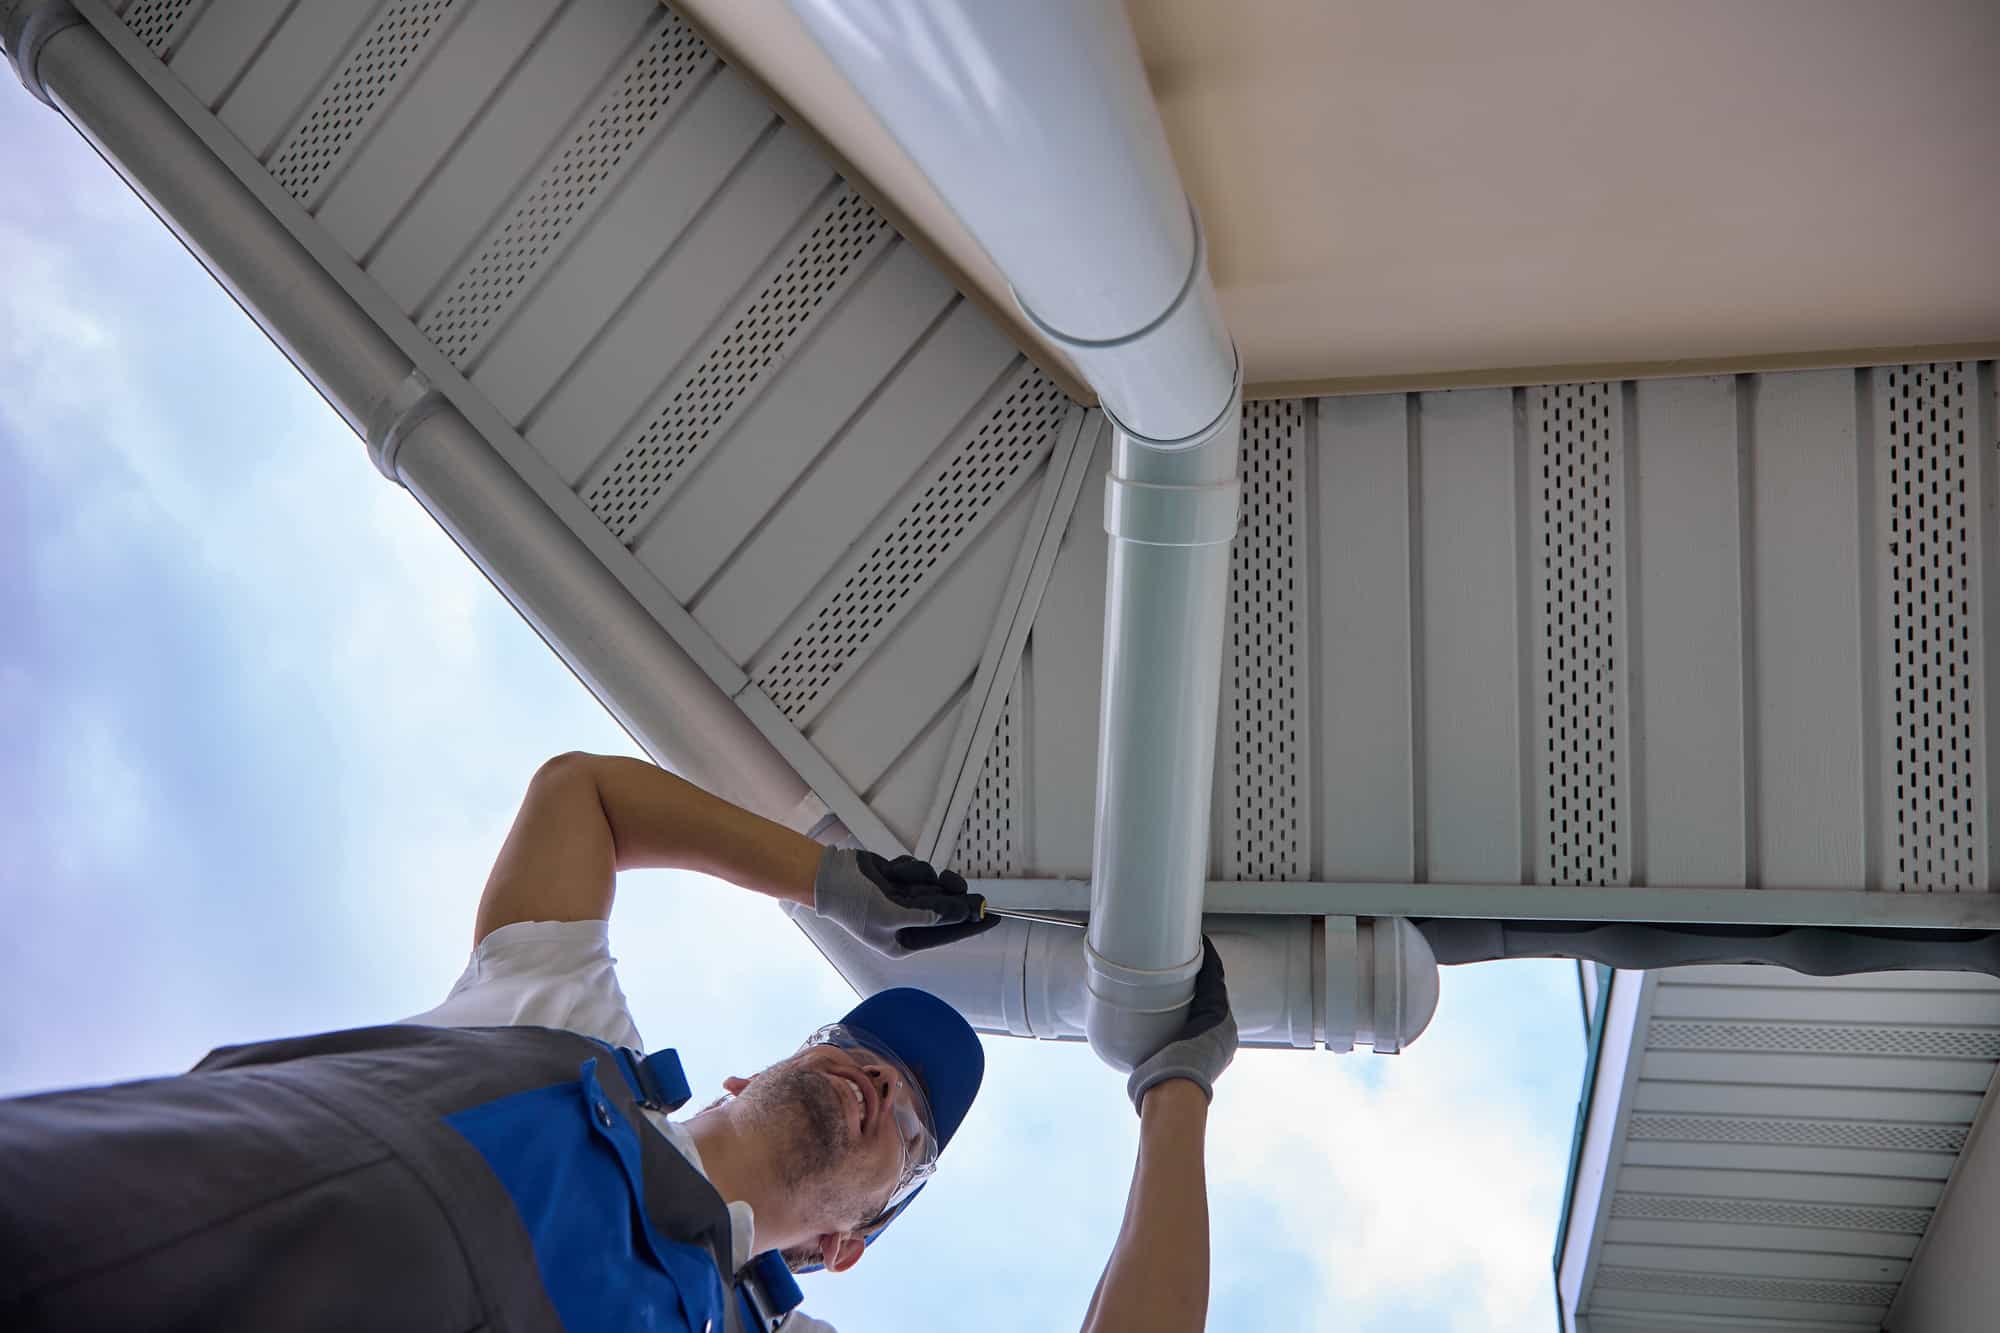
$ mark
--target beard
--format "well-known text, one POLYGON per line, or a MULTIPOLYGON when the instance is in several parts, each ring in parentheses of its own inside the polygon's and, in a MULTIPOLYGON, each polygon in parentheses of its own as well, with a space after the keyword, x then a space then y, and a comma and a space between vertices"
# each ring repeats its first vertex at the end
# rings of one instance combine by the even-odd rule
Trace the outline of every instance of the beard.
POLYGON ((778 1182, 829 1230, 853 1229, 874 1216, 882 1200, 857 1183, 851 1154, 854 1147, 845 1094, 822 1072, 803 1066, 794 1058, 764 1070, 738 1097, 739 1104, 753 1115, 756 1130, 766 1145, 778 1182))
POLYGON ((801 1192, 834 1175, 851 1145, 845 1104, 827 1076, 788 1061, 767 1069, 745 1089, 738 1100, 755 1113, 757 1125, 769 1147, 778 1179, 789 1191, 801 1192))

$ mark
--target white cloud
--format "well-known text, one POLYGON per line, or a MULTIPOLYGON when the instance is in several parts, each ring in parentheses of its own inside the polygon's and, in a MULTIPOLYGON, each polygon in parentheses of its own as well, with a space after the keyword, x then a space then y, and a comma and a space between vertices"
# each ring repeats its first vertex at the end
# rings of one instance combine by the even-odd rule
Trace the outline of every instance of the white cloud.
POLYGON ((1478 1307, 1449 1311, 1450 1326, 1470 1333, 1545 1332, 1549 1319, 1549 1258, 1568 1145, 1567 1090, 1555 1089, 1537 1105, 1524 1091, 1504 1052, 1488 1045, 1487 1016, 1454 999, 1458 975, 1448 970, 1437 1028, 1400 1056, 1298 1056, 1285 1052, 1245 1051, 1218 1089, 1210 1156, 1211 1178, 1218 1190, 1243 1192, 1271 1210, 1273 1228, 1312 1256, 1327 1309, 1356 1319, 1385 1306, 1422 1305, 1450 1284, 1479 1292, 1478 1307))

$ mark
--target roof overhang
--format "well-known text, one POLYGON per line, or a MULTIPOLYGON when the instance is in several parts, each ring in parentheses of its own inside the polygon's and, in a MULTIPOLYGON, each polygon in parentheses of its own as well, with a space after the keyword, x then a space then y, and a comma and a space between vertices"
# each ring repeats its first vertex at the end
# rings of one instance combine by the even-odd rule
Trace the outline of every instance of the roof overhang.
MULTIPOLYGON (((1530 3, 1502 8, 1152 0, 1128 8, 1179 166, 1206 228, 1211 265, 1252 397, 1893 363, 1990 356, 2000 345, 2000 269, 1991 263, 1991 218, 2000 213, 2000 178, 1987 169, 2000 127, 2000 10, 1981 0, 1920 0, 1920 4, 1530 3)), ((1060 356, 1020 320, 998 271, 802 29, 783 0, 687 0, 689 15, 835 152, 1047 369, 1065 379, 1060 356)))

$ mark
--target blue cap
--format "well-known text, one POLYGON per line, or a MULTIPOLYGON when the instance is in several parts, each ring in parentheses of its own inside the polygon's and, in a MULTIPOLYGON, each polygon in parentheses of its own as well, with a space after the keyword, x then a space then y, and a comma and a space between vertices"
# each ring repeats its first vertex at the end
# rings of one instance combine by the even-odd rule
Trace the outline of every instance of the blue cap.
POLYGON ((948 1144, 972 1105, 983 1079, 984 1054, 976 1032, 953 1006, 927 992, 912 988, 893 988, 868 997, 840 1020, 844 1026, 866 1033, 898 1057, 922 1083, 935 1125, 940 1151, 948 1144))

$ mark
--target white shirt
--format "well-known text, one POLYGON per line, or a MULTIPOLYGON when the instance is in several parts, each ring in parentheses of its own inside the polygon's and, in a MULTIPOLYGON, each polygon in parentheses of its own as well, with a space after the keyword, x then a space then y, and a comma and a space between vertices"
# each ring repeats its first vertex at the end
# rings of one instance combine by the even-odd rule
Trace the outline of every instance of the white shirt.
MULTIPOLYGON (((644 1048, 615 971, 616 960, 609 952, 608 923, 601 920, 562 922, 519 922, 495 929, 473 949, 465 969, 441 1005, 401 1021, 408 1024, 448 1027, 535 1026, 563 1029, 643 1052, 644 1048)), ((754 1213, 746 1201, 726 1201, 731 1225, 732 1263, 738 1271, 755 1255, 754 1213)), ((706 1180, 707 1174, 690 1132, 663 1113, 641 1109, 645 1116, 706 1180)), ((835 1333, 833 1327, 796 1310, 784 1326, 786 1333, 835 1333)))

